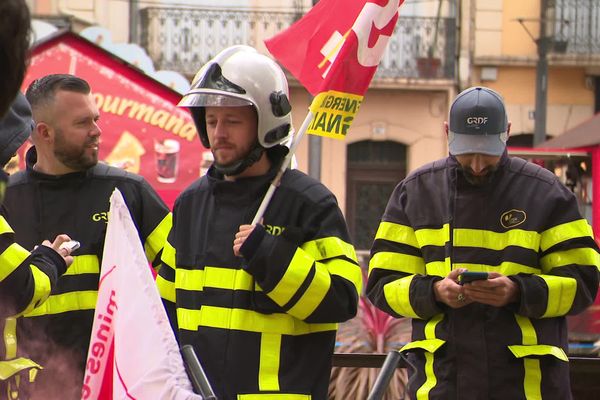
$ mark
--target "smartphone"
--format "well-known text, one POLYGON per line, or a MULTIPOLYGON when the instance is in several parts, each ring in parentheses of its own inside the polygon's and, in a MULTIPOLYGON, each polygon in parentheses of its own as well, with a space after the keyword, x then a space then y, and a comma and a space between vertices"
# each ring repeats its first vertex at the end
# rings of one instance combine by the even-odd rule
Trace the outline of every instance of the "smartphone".
POLYGON ((80 247, 80 242, 73 240, 69 241, 67 241, 62 243, 60 246, 61 249, 66 249, 71 253, 80 247))
POLYGON ((466 271, 462 273, 461 273, 458 278, 458 283, 461 284, 469 283, 475 281, 480 280, 484 280, 488 279, 488 273, 486 272, 476 272, 466 271))

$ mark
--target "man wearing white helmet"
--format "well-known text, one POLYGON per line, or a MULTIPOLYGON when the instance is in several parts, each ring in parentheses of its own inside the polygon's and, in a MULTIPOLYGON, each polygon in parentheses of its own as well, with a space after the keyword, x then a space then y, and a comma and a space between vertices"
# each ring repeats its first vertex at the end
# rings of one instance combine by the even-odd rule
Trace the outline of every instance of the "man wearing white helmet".
POLYGON ((361 287, 361 274, 342 214, 332 193, 320 183, 296 170, 286 170, 261 223, 255 226, 248 225, 255 214, 288 149, 281 144, 291 135, 291 109, 285 75, 274 61, 246 46, 235 46, 224 50, 199 71, 190 89, 179 105, 189 108, 194 118, 202 143, 211 149, 215 160, 207 174, 194 183, 179 196, 174 207, 174 224, 169 236, 157 282, 180 344, 192 344, 219 399, 326 399, 337 324, 354 316, 361 287))

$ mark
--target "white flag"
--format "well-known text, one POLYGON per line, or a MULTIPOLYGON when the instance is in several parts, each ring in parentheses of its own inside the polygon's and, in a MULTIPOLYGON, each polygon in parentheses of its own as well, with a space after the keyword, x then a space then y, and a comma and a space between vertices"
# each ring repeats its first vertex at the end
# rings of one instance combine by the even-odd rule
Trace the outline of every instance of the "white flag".
POLYGON ((149 266, 136 229, 121 193, 116 188, 111 197, 110 212, 104 247, 98 296, 82 392, 82 399, 118 400, 125 399, 148 400, 183 400, 202 399, 199 395, 194 394, 183 364, 180 352, 161 301, 149 266))

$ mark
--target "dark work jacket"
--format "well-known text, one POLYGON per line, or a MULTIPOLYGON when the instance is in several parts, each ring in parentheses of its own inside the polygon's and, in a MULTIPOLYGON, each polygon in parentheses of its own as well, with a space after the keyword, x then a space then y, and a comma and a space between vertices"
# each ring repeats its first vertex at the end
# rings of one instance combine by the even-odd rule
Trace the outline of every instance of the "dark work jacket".
POLYGON ((251 396, 269 395, 273 398, 283 398, 287 394, 297 394, 295 398, 326 399, 337 323, 352 318, 356 313, 361 284, 361 274, 343 217, 331 192, 320 183, 296 170, 287 170, 264 216, 262 226, 258 226, 242 247, 244 259, 235 257, 232 250, 234 237, 240 225, 250 223, 276 171, 274 167, 267 175, 226 181, 212 166, 208 173, 182 193, 175 203, 173 228, 164 251, 157 283, 181 344, 192 344, 219 399, 244 399, 251 396))
MULTIPOLYGON (((171 215, 168 208, 156 193, 142 177, 101 163, 85 171, 58 176, 50 176, 33 170, 37 157, 34 146, 27 154, 27 169, 11 176, 6 194, 5 203, 9 221, 14 228, 16 241, 29 250, 46 238, 53 239, 57 234, 65 233, 82 244, 74 253, 74 262, 62 277, 46 302, 19 320, 17 334, 19 353, 30 358, 46 367, 39 375, 37 384, 42 381, 62 382, 66 379, 79 384, 79 397, 91 331, 98 286, 99 273, 108 218, 109 200, 114 189, 118 188, 124 197, 138 231, 149 261, 158 261, 171 226, 171 215)), ((72 398, 66 392, 62 398, 72 398)))
POLYGON ((548 170, 518 158, 509 158, 505 152, 491 181, 481 186, 470 185, 464 178, 456 159, 450 157, 427 165, 412 173, 396 187, 389 201, 373 245, 367 290, 368 296, 376 305, 393 316, 413 318, 413 342, 403 348, 416 368, 411 379, 410 398, 437 399, 570 399, 567 324, 565 316, 580 313, 593 302, 598 288, 599 254, 590 226, 580 215, 574 195, 548 170), (520 288, 520 301, 502 308, 473 303, 456 310, 434 300, 433 284, 457 268, 466 268, 471 271, 494 271, 510 277, 520 288))

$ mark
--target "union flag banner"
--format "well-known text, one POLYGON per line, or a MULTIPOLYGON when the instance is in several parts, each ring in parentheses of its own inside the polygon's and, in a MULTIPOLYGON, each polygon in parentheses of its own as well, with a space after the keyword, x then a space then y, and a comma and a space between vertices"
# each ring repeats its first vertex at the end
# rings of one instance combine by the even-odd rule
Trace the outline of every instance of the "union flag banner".
POLYGON ((201 396, 194 394, 183 363, 176 340, 156 288, 152 273, 147 261, 136 229, 121 193, 116 189, 111 197, 110 214, 105 241, 98 296, 82 391, 82 399, 191 400, 202 400, 201 396))
POLYGON ((340 139, 344 139, 351 124, 360 107, 365 93, 388 44, 398 18, 398 9, 404 0, 320 0, 306 15, 291 26, 277 35, 264 42, 272 55, 298 79, 314 97, 309 110, 313 113, 313 118, 307 129, 307 133, 340 139))

